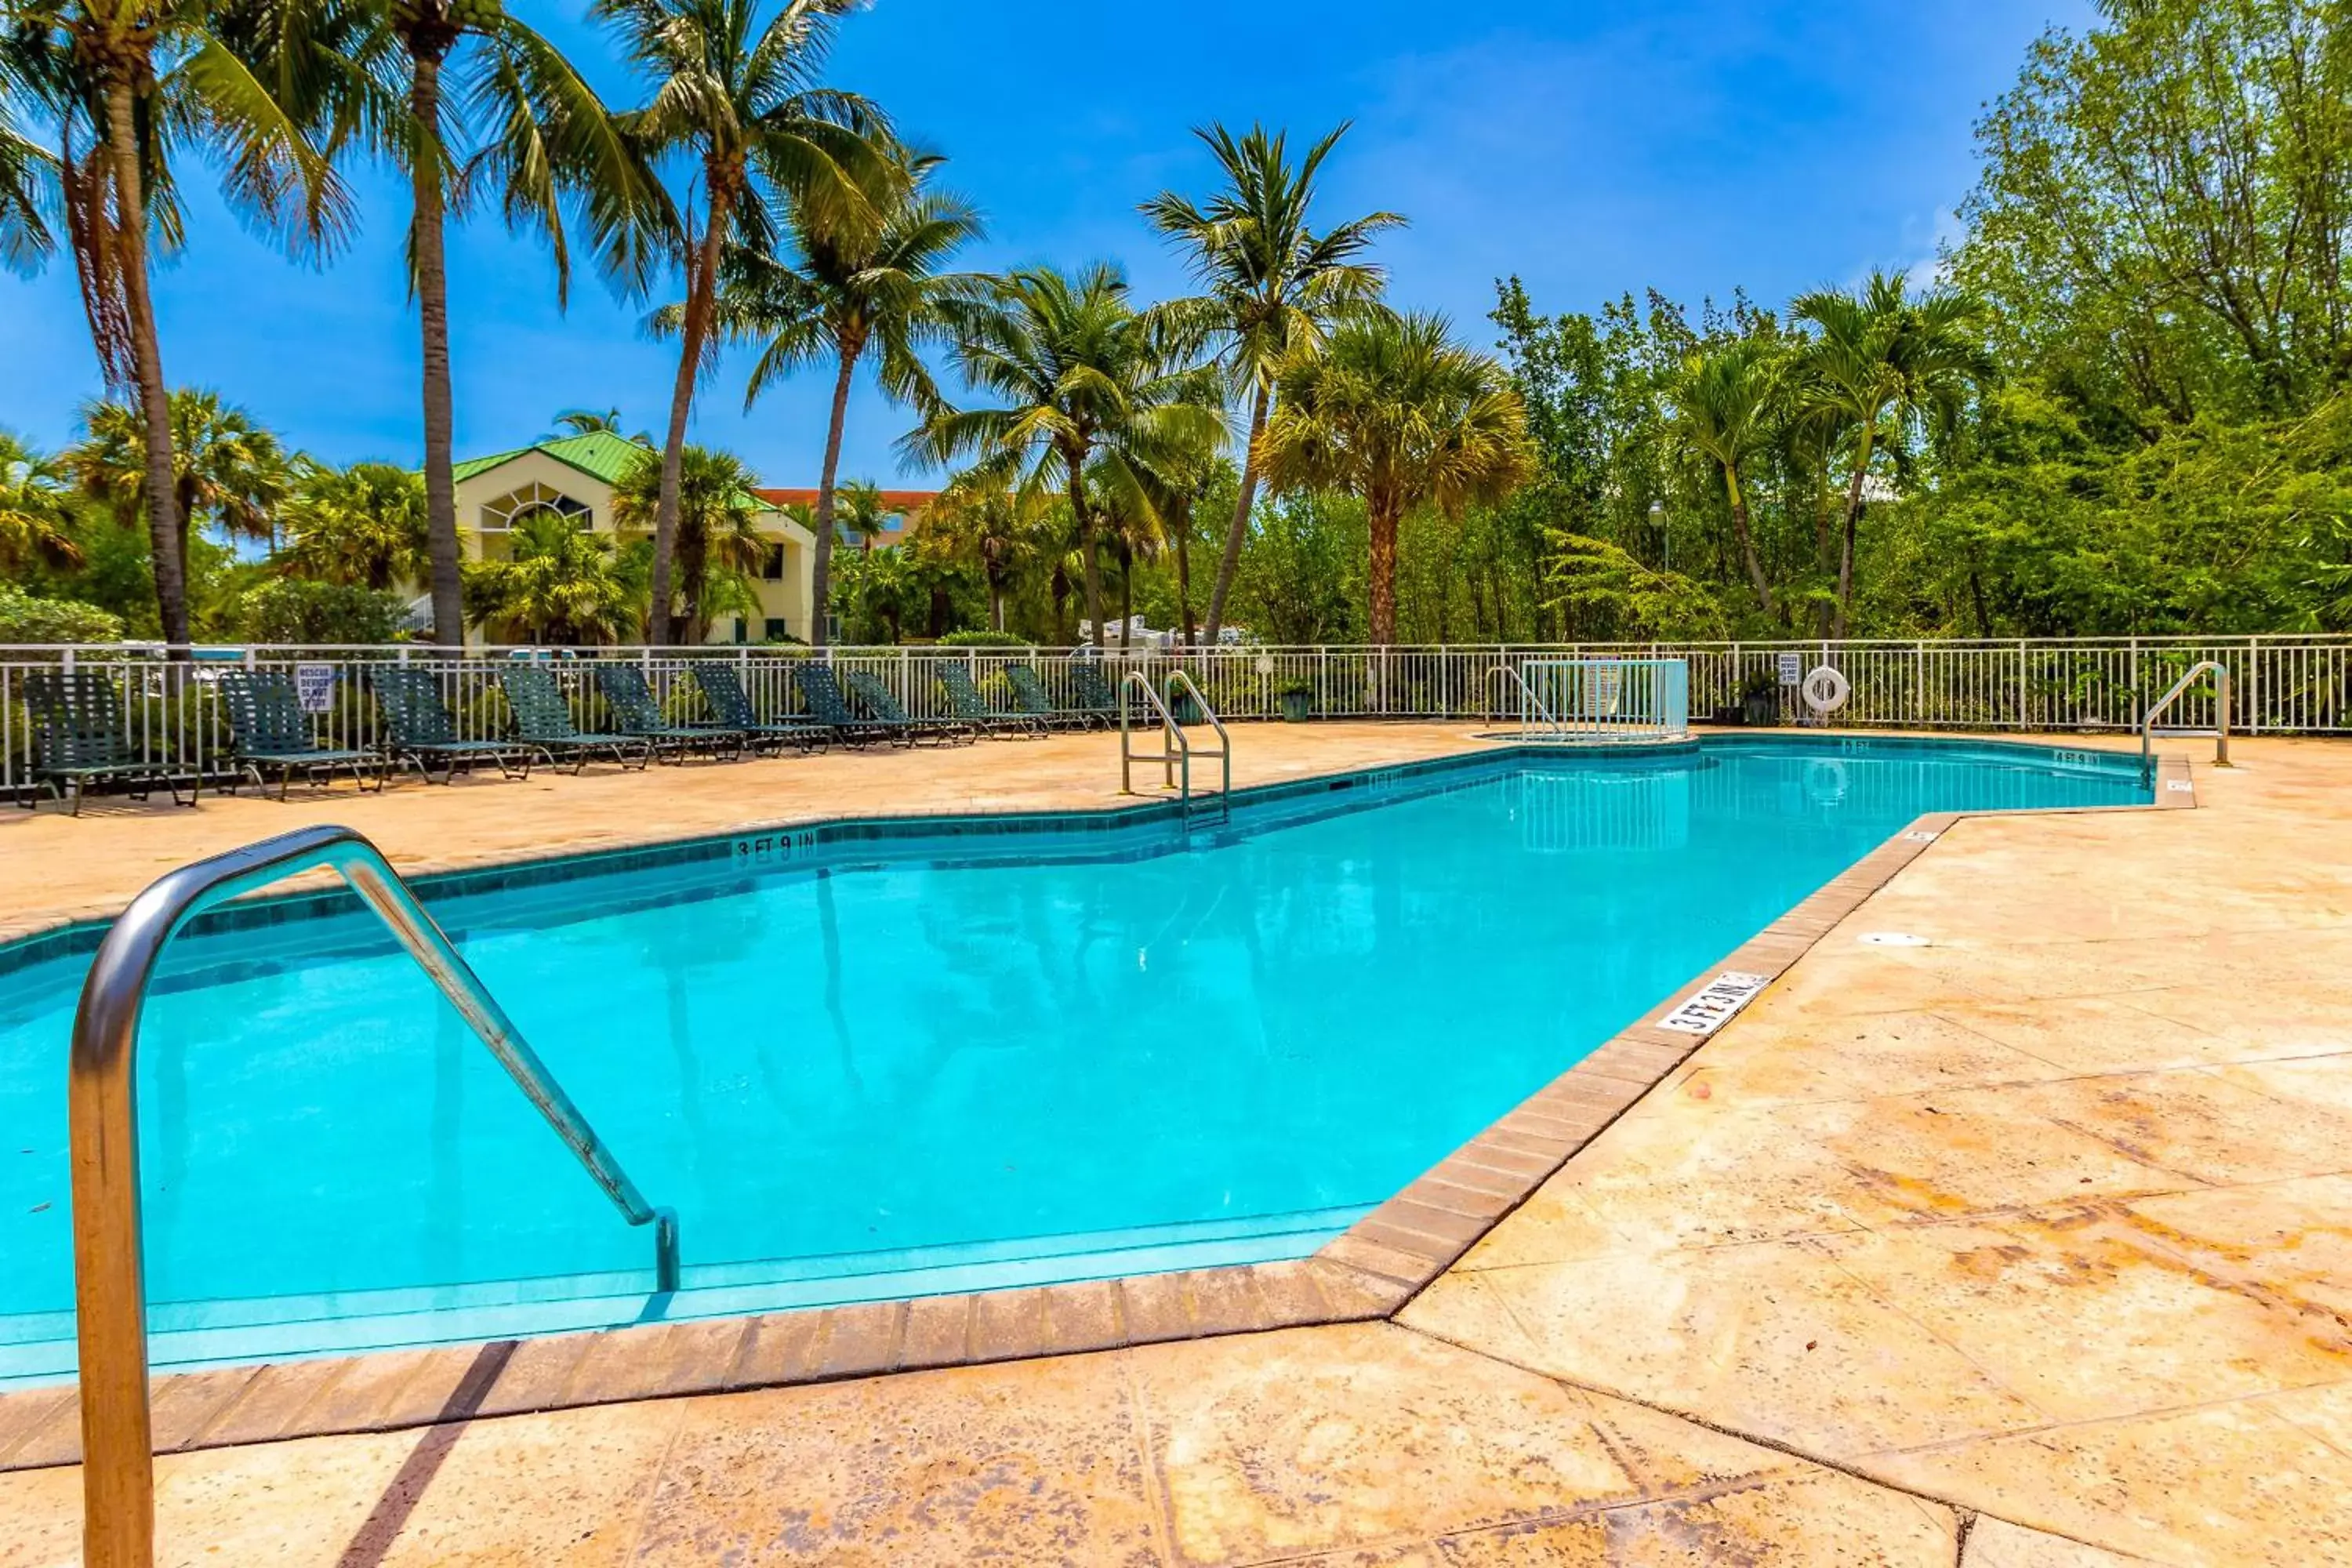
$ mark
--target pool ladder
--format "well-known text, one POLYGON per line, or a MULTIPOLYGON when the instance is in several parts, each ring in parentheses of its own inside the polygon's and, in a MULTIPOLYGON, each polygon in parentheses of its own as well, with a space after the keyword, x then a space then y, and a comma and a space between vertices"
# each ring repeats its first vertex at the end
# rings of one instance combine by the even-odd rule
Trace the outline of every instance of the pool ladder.
POLYGON ((1183 820, 1189 825, 1193 811, 1194 793, 1192 781, 1192 763, 1195 756, 1216 759, 1221 763, 1221 784, 1213 797, 1222 820, 1230 821, 1231 766, 1230 734, 1189 674, 1179 668, 1167 677, 1170 694, 1183 693, 1216 734, 1219 745, 1213 750, 1196 750, 1165 699, 1141 670, 1129 670, 1119 687, 1122 794, 1136 795, 1132 781, 1133 763, 1157 762, 1163 766, 1163 788, 1176 790, 1183 820), (1130 692, 1140 696, 1144 709, 1159 721, 1162 749, 1155 752, 1137 752, 1129 699, 1130 692))
POLYGON ((2216 742, 2215 766, 2228 768, 2231 676, 2227 665, 2209 658, 2193 665, 2145 712, 2140 726, 2142 742, 2141 762, 2143 776, 2153 780, 2152 738, 2158 733, 2173 736, 2201 736, 2209 732, 2200 729, 2170 729, 2158 731, 2155 722, 2204 674, 2213 674, 2215 688, 2215 728, 2210 731, 2216 742))
POLYGON ((678 1285, 678 1235, 675 1213, 648 1204, 480 980, 377 848, 352 828, 324 825, 299 829, 182 867, 146 888, 114 923, 97 952, 80 995, 69 1056, 69 1144, 83 1462, 85 1563, 92 1568, 149 1568, 153 1555, 153 1475, 133 1066, 140 1017, 155 966, 172 937, 205 909, 312 868, 331 867, 378 917, 476 1033, 630 1225, 654 1227, 656 1291, 674 1292, 678 1285))

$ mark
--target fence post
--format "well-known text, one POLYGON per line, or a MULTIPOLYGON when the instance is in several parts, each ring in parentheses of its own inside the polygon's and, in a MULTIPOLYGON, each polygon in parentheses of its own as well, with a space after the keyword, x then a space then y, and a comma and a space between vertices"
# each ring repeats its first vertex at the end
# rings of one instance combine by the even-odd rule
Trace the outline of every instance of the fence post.
MULTIPOLYGON (((2249 734, 2258 732, 2261 709, 2261 676, 2262 665, 2259 636, 2250 636, 2248 640, 2246 697, 2240 709, 2244 721, 2237 726, 2249 734)), ((2225 714, 2221 717, 2224 727, 2230 723, 2231 716, 2225 714)))
POLYGON ((2027 665, 2028 659, 2028 642, 2021 637, 2018 644, 2019 660, 2019 678, 2017 692, 2017 723, 2021 731, 2028 729, 2027 665))

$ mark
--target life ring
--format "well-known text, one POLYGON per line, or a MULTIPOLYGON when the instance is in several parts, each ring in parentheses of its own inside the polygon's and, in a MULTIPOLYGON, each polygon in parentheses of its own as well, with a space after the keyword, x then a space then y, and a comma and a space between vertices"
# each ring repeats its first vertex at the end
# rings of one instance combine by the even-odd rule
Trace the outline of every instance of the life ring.
POLYGON ((1833 667, 1825 664, 1815 668, 1807 675, 1800 689, 1806 705, 1816 714, 1826 715, 1843 708, 1851 694, 1851 684, 1842 672, 1833 667))

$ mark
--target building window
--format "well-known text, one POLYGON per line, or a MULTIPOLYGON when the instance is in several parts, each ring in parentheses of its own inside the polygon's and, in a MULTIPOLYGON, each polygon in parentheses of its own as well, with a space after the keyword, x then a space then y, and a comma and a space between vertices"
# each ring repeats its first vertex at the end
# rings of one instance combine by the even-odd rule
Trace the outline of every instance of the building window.
POLYGON ((567 519, 583 530, 592 527, 593 516, 590 507, 544 484, 534 482, 483 505, 480 511, 480 530, 485 532, 506 532, 530 518, 540 515, 551 515, 567 519))
POLYGON ((789 639, 788 621, 782 617, 765 617, 763 637, 767 642, 782 642, 789 639))
POLYGON ((762 561, 761 575, 765 581, 781 582, 785 578, 785 549, 782 544, 770 546, 762 561))

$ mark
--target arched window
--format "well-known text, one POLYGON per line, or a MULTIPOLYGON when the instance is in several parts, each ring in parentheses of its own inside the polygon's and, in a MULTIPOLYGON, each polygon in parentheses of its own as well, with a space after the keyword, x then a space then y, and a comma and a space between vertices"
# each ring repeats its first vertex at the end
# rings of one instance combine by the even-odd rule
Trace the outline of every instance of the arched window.
POLYGON ((527 518, 544 513, 567 519, 583 530, 591 527, 593 515, 590 507, 542 483, 533 482, 481 506, 480 528, 483 532, 508 532, 527 518))

